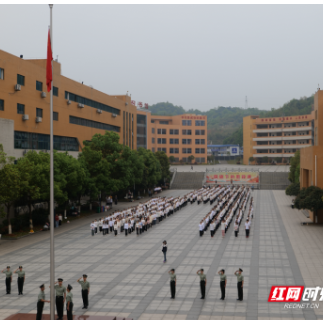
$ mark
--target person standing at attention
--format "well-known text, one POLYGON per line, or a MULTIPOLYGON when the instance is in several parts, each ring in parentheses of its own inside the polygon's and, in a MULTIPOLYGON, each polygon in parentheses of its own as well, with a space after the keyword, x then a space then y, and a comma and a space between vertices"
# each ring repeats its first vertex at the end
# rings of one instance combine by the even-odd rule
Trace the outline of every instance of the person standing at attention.
POLYGON ((201 269, 197 271, 197 274, 200 278, 200 283, 201 295, 201 299, 205 299, 205 290, 207 281, 206 276, 203 269, 201 269))
MULTIPOLYGON (((65 304, 66 296, 66 287, 62 285, 63 279, 60 278, 59 277, 57 282, 55 282, 54 290, 55 288, 56 294, 56 307, 58 318, 58 320, 63 320, 64 302, 65 304), (58 285, 56 285, 57 284, 58 282, 58 285)), ((51 286, 48 287, 51 288, 51 286)))
POLYGON ((69 320, 73 320, 73 294, 71 293, 72 287, 70 284, 68 284, 67 289, 66 301, 67 319, 69 320))
POLYGON ((18 275, 17 283, 18 285, 18 295, 23 295, 23 287, 25 280, 25 271, 22 270, 23 267, 22 266, 18 266, 20 267, 16 269, 13 273, 17 273, 18 275))
POLYGON ((88 307, 88 296, 90 292, 90 284, 87 280, 87 276, 86 274, 82 274, 84 275, 76 281, 81 285, 82 289, 82 293, 83 307, 82 309, 87 309, 88 307), (83 281, 81 281, 81 280, 83 276, 83 281))
POLYGON ((225 220, 224 217, 221 223, 222 238, 223 237, 224 239, 225 235, 226 225, 225 220))
POLYGON ((166 257, 167 249, 167 244, 166 240, 164 240, 162 246, 162 251, 164 255, 164 263, 167 261, 166 257))
POLYGON ((44 289, 45 291, 45 286, 43 283, 40 287, 39 285, 40 291, 40 293, 38 295, 37 309, 36 320, 42 320, 42 316, 44 304, 45 302, 50 303, 50 301, 49 300, 45 300, 45 296, 44 289))
POLYGON ((224 300, 225 298, 225 291, 227 280, 227 278, 225 274, 225 270, 223 269, 218 272, 218 273, 220 276, 220 284, 221 292, 221 296, 220 300, 224 300))
POLYGON ((246 238, 249 238, 250 227, 250 223, 248 218, 245 223, 246 238))
POLYGON ((238 220, 236 220, 234 226, 235 237, 238 237, 239 229, 239 225, 238 220))
POLYGON ((238 299, 236 300, 242 301, 243 299, 243 291, 244 277, 242 275, 243 270, 240 267, 239 270, 238 270, 234 273, 237 277, 237 283, 238 295, 238 299))
POLYGON ((94 236, 95 230, 95 225, 93 220, 90 226, 91 228, 91 235, 94 236))
POLYGON ((175 299, 176 289, 176 278, 175 269, 171 269, 168 273, 170 276, 170 285, 171 295, 171 299, 175 299))
POLYGON ((6 281, 5 279, 6 287, 6 294, 10 294, 11 292, 12 273, 10 269, 10 266, 7 266, 7 268, 1 271, 6 275, 6 281))

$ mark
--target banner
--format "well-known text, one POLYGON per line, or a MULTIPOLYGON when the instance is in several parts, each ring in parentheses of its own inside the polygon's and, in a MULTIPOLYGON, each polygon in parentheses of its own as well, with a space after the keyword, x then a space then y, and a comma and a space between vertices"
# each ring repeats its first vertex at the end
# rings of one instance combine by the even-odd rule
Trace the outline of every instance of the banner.
POLYGON ((206 183, 214 184, 215 182, 218 184, 227 184, 231 183, 231 179, 234 184, 255 184, 259 183, 259 172, 249 172, 245 171, 237 172, 228 171, 230 172, 221 171, 219 172, 207 172, 206 175, 206 183))

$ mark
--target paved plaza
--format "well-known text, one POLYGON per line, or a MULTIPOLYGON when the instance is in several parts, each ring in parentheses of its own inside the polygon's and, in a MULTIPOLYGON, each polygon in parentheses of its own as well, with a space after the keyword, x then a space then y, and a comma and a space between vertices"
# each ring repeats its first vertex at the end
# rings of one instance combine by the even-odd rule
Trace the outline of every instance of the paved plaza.
POLYGON ((290 166, 284 165, 248 165, 222 164, 218 164, 216 165, 195 165, 193 166, 193 170, 191 169, 191 165, 173 165, 172 164, 171 169, 176 168, 178 173, 179 172, 205 172, 207 168, 209 170, 213 170, 213 169, 218 171, 220 170, 225 171, 227 168, 227 170, 231 170, 238 171, 238 169, 257 170, 261 172, 289 172, 290 170, 290 166))
MULTIPOLYGON (((244 217, 238 238, 234 237, 232 224, 223 240, 219 230, 212 239, 208 230, 203 237, 199 237, 198 226, 199 221, 211 208, 210 204, 204 205, 190 204, 140 236, 133 233, 125 238, 125 235, 91 236, 89 226, 91 219, 76 221, 57 230, 55 237, 56 278, 63 277, 65 287, 69 282, 74 288, 74 314, 126 317, 136 319, 323 319, 323 307, 318 309, 283 309, 283 303, 275 304, 267 302, 271 285, 304 285, 308 287, 323 286, 321 271, 323 263, 323 226, 301 226, 301 222, 309 221, 302 212, 290 208, 291 198, 286 196, 284 191, 269 191, 261 190, 253 192, 255 203, 255 215, 251 228, 250 238, 246 240, 244 232, 244 217), (88 274, 91 285, 88 310, 82 310, 82 303, 80 287, 75 281, 84 273, 88 274), (243 274, 245 278, 243 302, 236 301, 237 296, 236 277, 232 274, 240 267, 244 270, 243 274), (207 276, 206 300, 200 300, 199 279, 195 272, 203 267, 207 276), (175 267, 177 277, 176 300, 170 299, 169 277, 167 271, 175 267), (226 270, 227 277, 226 300, 221 302, 218 272, 222 268, 226 270), (168 241, 167 263, 163 264, 162 243, 163 239, 168 241)), ((36 302, 40 283, 46 283, 46 296, 49 297, 49 236, 47 232, 12 242, 0 243, 0 269, 10 265, 14 270, 19 264, 23 265, 26 272, 26 283, 24 289, 24 296, 17 296, 16 278, 12 280, 12 295, 5 295, 5 284, 0 285, 0 320, 14 313, 36 313, 36 302)), ((169 191, 161 193, 166 196, 183 195, 188 191, 169 191)), ((45 304, 44 312, 48 313, 49 305, 45 304)))

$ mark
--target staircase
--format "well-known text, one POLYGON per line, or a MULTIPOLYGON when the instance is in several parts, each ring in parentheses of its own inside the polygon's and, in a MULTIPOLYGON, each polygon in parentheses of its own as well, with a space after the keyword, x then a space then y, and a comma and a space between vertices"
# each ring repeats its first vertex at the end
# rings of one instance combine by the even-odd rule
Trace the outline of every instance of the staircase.
POLYGON ((203 183, 205 173, 203 172, 176 172, 174 180, 170 188, 173 189, 198 189, 202 187, 202 181, 203 183))
POLYGON ((261 172, 259 173, 260 177, 260 189, 263 190, 285 190, 287 186, 291 185, 288 179, 288 172, 261 172))

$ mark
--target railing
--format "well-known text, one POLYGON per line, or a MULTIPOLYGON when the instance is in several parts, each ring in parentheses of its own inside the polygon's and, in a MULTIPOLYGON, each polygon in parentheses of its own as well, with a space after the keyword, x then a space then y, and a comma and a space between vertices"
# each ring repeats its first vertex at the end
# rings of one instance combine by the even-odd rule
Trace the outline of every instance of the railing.
POLYGON ((170 184, 169 188, 171 189, 173 183, 177 172, 177 168, 176 167, 172 167, 171 166, 170 171, 174 173, 173 174, 170 184))
POLYGON ((206 168, 206 172, 241 172, 258 172, 261 170, 258 168, 226 168, 214 168, 210 169, 206 168))

